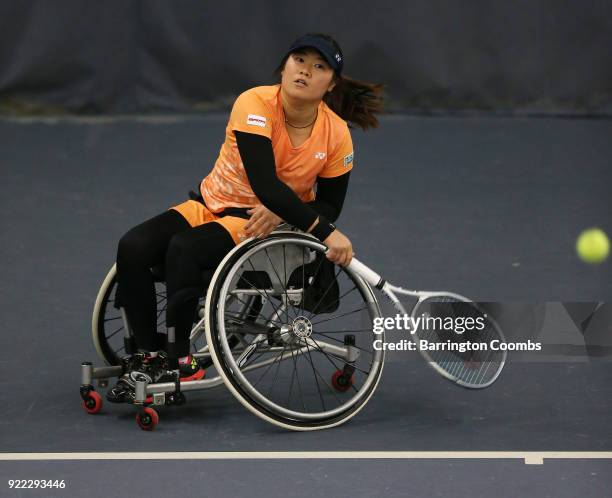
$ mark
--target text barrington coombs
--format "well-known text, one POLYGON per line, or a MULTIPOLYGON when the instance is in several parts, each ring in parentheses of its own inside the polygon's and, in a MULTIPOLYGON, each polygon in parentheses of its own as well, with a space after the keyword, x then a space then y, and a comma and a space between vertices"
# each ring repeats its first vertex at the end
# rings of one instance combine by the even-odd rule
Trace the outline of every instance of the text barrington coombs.
POLYGON ((377 335, 389 330, 405 330, 413 334, 419 329, 424 330, 449 330, 461 334, 467 331, 471 331, 475 330, 480 331, 485 328, 485 322, 486 314, 480 317, 475 318, 471 317, 434 317, 424 314, 416 318, 408 315, 397 314, 395 317, 377 317, 373 319, 373 332, 377 335))
POLYGON ((424 339, 414 342, 405 339, 395 342, 385 342, 380 339, 373 340, 373 347, 375 350, 404 351, 414 351, 418 350, 427 351, 450 351, 462 353, 470 351, 542 351, 542 343, 529 341, 525 342, 513 342, 507 343, 497 339, 492 340, 489 342, 457 342, 449 340, 442 342, 434 342, 424 339))

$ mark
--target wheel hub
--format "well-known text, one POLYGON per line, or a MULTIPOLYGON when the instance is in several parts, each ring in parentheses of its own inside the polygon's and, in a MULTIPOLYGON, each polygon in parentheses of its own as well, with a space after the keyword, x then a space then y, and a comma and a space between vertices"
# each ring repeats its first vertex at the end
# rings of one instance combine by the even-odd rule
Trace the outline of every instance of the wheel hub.
POLYGON ((307 318, 303 316, 298 316, 293 322, 291 326, 294 336, 300 339, 304 339, 310 337, 312 333, 312 325, 311 321, 307 318))

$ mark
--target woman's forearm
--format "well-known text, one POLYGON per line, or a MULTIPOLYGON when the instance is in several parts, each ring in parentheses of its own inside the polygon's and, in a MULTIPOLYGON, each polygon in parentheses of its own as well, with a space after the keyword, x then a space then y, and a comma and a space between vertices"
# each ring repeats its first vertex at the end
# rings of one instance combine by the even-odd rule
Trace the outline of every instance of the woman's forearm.
POLYGON ((274 156, 271 143, 268 138, 253 134, 235 131, 238 148, 245 170, 254 193, 264 206, 287 222, 295 226, 301 230, 306 231, 314 225, 319 215, 316 210, 301 201, 293 191, 276 176, 274 156))

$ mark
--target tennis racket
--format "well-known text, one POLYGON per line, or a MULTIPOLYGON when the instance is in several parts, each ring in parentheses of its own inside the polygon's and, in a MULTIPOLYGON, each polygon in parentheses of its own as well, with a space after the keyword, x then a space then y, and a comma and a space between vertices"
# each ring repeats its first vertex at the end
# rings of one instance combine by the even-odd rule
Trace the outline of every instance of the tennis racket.
POLYGON ((431 367, 442 376, 463 387, 473 389, 488 387, 497 379, 505 364, 507 353, 504 348, 505 340, 502 330, 492 317, 488 316, 476 303, 466 297, 450 292, 429 292, 403 289, 390 283, 354 257, 348 267, 372 286, 380 290, 391 302, 396 310, 403 315, 409 314, 397 295, 410 296, 417 300, 410 312, 410 337, 419 352, 431 367))

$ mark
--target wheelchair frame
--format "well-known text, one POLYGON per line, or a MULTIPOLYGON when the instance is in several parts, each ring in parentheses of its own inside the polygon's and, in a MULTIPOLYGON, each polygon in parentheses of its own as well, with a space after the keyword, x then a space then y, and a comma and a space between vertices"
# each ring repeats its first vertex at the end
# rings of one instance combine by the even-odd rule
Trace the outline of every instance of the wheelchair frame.
MULTIPOLYGON (((211 283, 205 303, 205 309, 198 309, 199 320, 192 329, 190 339, 193 344, 205 331, 208 343, 197 352, 192 353, 197 359, 211 358, 217 368, 217 377, 180 383, 177 373, 174 382, 152 383, 144 376, 134 378, 135 388, 135 398, 133 404, 138 410, 136 418, 139 426, 145 430, 151 430, 157 425, 159 418, 152 406, 179 404, 185 403, 184 392, 204 390, 225 384, 241 403, 263 419, 283 427, 295 430, 311 430, 335 426, 351 418, 365 405, 373 393, 380 378, 384 361, 384 351, 378 355, 379 362, 364 395, 357 408, 349 410, 348 414, 325 423, 287 423, 287 419, 277 419, 252 407, 241 398, 227 372, 220 364, 219 357, 211 349, 211 315, 209 307, 217 276, 234 255, 248 253, 248 247, 255 242, 254 250, 271 238, 255 241, 251 239, 236 246, 219 265, 211 283)), ((92 381, 97 380, 98 387, 107 387, 109 377, 121 377, 125 372, 123 365, 111 365, 95 368, 91 362, 82 362, 81 367, 81 395, 85 409, 90 413, 97 413, 101 408, 102 400, 95 390, 92 381)), ((282 296, 283 306, 289 306, 291 302, 299 302, 305 289, 286 289, 286 275, 305 263, 300 261, 297 253, 289 258, 290 264, 285 260, 285 279, 284 283, 274 268, 275 263, 267 253, 267 261, 261 253, 254 256, 259 270, 270 276, 271 288, 264 291, 282 296)), ((354 365, 359 356, 359 351, 346 337, 343 345, 337 345, 322 341, 316 342, 316 348, 345 363, 344 371, 332 381, 334 387, 344 391, 338 385, 338 379, 352 380, 354 365)), ((116 268, 114 264, 105 278, 96 300, 92 321, 92 331, 97 352, 108 365, 107 355, 99 341, 99 320, 101 309, 116 275, 116 268)), ((302 240, 304 244, 310 244, 322 251, 325 247, 312 236, 281 226, 270 237, 284 237, 290 240, 302 240)), ((245 342, 243 354, 234 363, 243 374, 277 362, 277 358, 263 360, 243 368, 241 364, 248 355, 250 346, 245 342)), ((380 316, 378 302, 369 284, 356 274, 351 277, 357 280, 369 303, 370 313, 380 316)), ((125 312, 121 307, 121 318, 124 329, 124 344, 128 353, 133 338, 125 312)), ((315 345, 310 337, 305 337, 301 347, 291 350, 291 357, 308 354, 315 345)), ((240 293, 247 296, 261 294, 261 290, 239 289, 240 293)), ((283 348, 279 362, 288 359, 288 355, 283 348)), ((271 352, 279 352, 282 346, 267 348, 271 352)), ((257 334, 253 343, 263 339, 262 334, 257 334)), ((316 413, 311 417, 314 421, 321 413, 316 413)), ((225 336, 225 347, 229 347, 225 336)), ((294 332, 285 330, 286 335, 294 332)), ((271 321, 279 317, 272 316, 271 321)))

